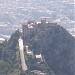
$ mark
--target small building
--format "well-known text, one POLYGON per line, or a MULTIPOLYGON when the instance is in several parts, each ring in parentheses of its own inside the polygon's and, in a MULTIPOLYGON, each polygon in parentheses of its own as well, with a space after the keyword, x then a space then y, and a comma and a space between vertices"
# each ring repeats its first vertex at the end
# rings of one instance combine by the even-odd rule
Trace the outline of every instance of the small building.
POLYGON ((26 51, 27 55, 33 56, 33 51, 29 50, 28 46, 26 46, 26 51))
POLYGON ((27 53, 28 55, 33 56, 33 52, 31 51, 27 51, 27 53))
POLYGON ((40 54, 36 55, 35 56, 35 57, 38 63, 41 63, 39 62, 43 61, 42 55, 40 54))
POLYGON ((4 38, 0 38, 0 43, 4 42, 6 40, 4 38))
POLYGON ((47 75, 47 73, 44 73, 38 70, 35 70, 31 71, 31 72, 37 75, 47 75))

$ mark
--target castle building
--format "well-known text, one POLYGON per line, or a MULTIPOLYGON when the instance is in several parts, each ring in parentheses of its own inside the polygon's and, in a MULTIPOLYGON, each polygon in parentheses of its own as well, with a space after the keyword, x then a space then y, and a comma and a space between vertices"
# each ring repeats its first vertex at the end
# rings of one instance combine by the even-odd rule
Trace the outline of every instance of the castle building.
POLYGON ((46 24, 46 18, 42 17, 41 20, 41 24, 46 24))
POLYGON ((34 36, 36 33, 39 27, 40 28, 48 26, 54 26, 58 24, 55 22, 50 23, 52 22, 46 22, 46 18, 41 18, 41 22, 39 23, 37 23, 33 20, 28 20, 28 22, 27 23, 23 23, 22 25, 23 35, 24 45, 27 45, 28 41, 33 37, 34 37, 34 36))
POLYGON ((23 36, 24 44, 28 44, 26 43, 30 40, 29 39, 33 37, 36 31, 36 28, 32 26, 34 25, 28 24, 22 24, 23 36))

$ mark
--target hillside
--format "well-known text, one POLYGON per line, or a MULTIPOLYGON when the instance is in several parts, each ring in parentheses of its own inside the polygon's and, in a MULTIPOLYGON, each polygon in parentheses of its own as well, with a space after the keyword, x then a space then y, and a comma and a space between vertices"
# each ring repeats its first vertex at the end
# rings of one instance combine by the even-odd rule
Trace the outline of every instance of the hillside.
POLYGON ((19 30, 16 30, 11 36, 11 37, 7 42, 6 40, 2 43, 0 43, 0 75, 36 75, 34 74, 33 74, 29 71, 31 70, 25 71, 27 72, 23 71, 22 71, 21 67, 21 63, 19 49, 18 44, 18 40, 21 36, 21 32, 20 34, 19 30))
POLYGON ((17 31, 14 31, 16 32, 12 34, 10 39, 7 41, 6 40, 2 43, 0 43, 0 75, 19 75, 20 71, 20 67, 18 66, 20 66, 18 52, 18 39, 20 35, 20 33, 17 29, 17 31))
MULTIPOLYGON (((46 61, 49 67, 50 71, 51 73, 51 71, 56 75, 75 75, 75 50, 74 52, 75 48, 74 46, 75 44, 75 40, 63 27, 55 25, 51 25, 47 24, 49 25, 44 25, 40 27, 38 27, 38 29, 36 33, 33 38, 30 39, 29 46, 32 51, 33 49, 34 54, 39 54, 39 53, 43 54, 46 61)), ((27 72, 23 72, 21 69, 20 60, 18 48, 18 40, 21 35, 21 34, 18 29, 16 32, 12 34, 10 39, 7 42, 6 40, 2 43, 0 43, 0 75, 31 75, 30 71, 28 70, 27 72)), ((45 67, 41 65, 40 68, 46 69, 46 67, 48 68, 47 66, 45 67)), ((31 63, 34 66, 38 67, 38 66, 31 63)), ((52 73, 51 75, 53 75, 52 73)))
POLYGON ((34 53, 41 53, 39 52, 43 53, 44 56, 50 69, 56 74, 54 75, 75 75, 75 63, 74 65, 75 61, 75 57, 74 59, 75 55, 75 50, 74 43, 75 45, 75 40, 63 27, 59 26, 47 26, 43 28, 39 28, 38 32, 36 33, 35 37, 30 40, 30 45, 31 47, 34 51, 34 53))

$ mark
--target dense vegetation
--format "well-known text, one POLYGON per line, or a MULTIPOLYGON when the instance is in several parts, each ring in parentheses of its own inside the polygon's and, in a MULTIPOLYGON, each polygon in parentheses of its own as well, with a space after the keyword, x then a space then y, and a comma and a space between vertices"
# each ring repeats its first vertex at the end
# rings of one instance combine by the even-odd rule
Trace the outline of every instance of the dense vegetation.
POLYGON ((35 53, 39 53, 40 52, 44 54, 42 55, 44 55, 49 67, 50 67, 50 68, 55 74, 56 75, 75 75, 75 63, 74 65, 75 61, 75 45, 74 47, 75 43, 75 40, 63 27, 59 26, 45 26, 47 27, 39 28, 39 29, 35 36, 36 37, 33 37, 30 41, 31 44, 30 45, 32 49, 33 49, 35 53))
POLYGON ((0 43, 0 75, 11 75, 11 74, 15 75, 15 71, 17 71, 17 75, 18 75, 19 65, 19 61, 18 63, 19 60, 17 56, 18 56, 18 38, 19 38, 21 33, 20 33, 18 29, 16 32, 12 34, 11 38, 7 41, 6 40, 2 43, 0 43))
MULTIPOLYGON (((0 75, 36 75, 32 73, 31 72, 29 67, 29 70, 27 71, 26 72, 21 70, 21 64, 20 66, 21 62, 20 64, 20 59, 18 45, 18 40, 21 35, 22 34, 18 31, 20 30, 16 30, 16 32, 12 34, 10 39, 7 41, 6 40, 2 43, 0 43, 0 75)), ((40 65, 42 64, 35 65, 38 63, 34 63, 37 62, 33 59, 29 59, 31 58, 29 56, 27 59, 28 62, 27 62, 29 66, 31 65, 32 70, 34 67, 35 66, 37 68, 39 68, 44 71, 46 68, 47 67, 42 66, 45 64, 40 65)), ((25 59, 27 57, 26 55, 25 59)))
MULTIPOLYGON (((34 59, 30 60, 26 59, 28 60, 28 64, 29 64, 31 68, 38 68, 43 71, 46 71, 47 73, 48 69, 46 68, 49 68, 49 70, 51 73, 51 75, 55 74, 56 75, 75 75, 75 67, 74 62, 75 64, 75 57, 74 59, 75 55, 75 48, 74 43, 75 45, 75 40, 63 27, 59 26, 53 26, 47 25, 49 26, 45 26, 40 28, 39 27, 37 32, 32 39, 31 38, 29 43, 30 49, 32 49, 34 53, 35 54, 42 53, 40 54, 44 55, 46 62, 47 63, 39 63, 41 64, 34 63, 35 60, 34 59), (47 67, 48 66, 50 67, 47 67)), ((21 34, 18 29, 16 32, 12 34, 10 39, 7 42, 6 40, 2 43, 0 43, 0 75, 34 75, 36 74, 32 74, 29 70, 25 72, 21 70, 20 60, 18 46, 18 39, 21 35, 21 34)))

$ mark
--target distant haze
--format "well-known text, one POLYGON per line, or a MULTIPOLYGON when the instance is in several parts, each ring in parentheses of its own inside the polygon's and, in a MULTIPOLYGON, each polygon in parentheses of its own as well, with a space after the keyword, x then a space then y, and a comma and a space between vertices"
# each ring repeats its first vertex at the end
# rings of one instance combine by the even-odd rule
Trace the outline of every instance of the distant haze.
POLYGON ((0 0, 0 22, 3 22, 9 24, 7 23, 11 24, 15 24, 14 25, 18 24, 23 21, 24 22, 26 20, 34 18, 32 19, 38 19, 43 16, 48 17, 50 17, 50 19, 54 19, 53 20, 61 18, 66 17, 71 20, 74 20, 74 1, 72 0, 61 0, 63 1, 59 0, 0 0))

